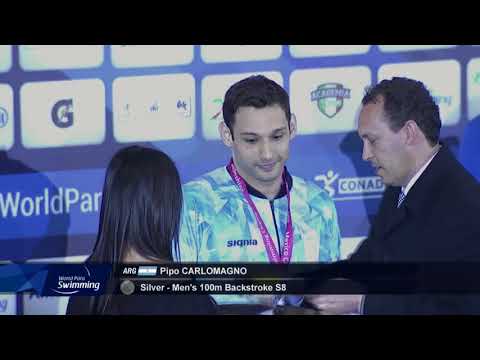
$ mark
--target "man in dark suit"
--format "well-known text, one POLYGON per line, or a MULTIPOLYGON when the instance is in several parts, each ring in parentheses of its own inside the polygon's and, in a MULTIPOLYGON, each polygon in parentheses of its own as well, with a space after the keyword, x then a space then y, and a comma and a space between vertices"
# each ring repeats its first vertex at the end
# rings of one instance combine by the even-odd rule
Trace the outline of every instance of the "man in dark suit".
MULTIPOLYGON (((363 159, 370 162, 387 187, 369 235, 348 260, 352 262, 379 263, 410 262, 414 263, 480 261, 480 186, 439 139, 441 123, 438 108, 429 92, 421 82, 405 78, 394 78, 390 80, 384 80, 369 90, 363 98, 358 127, 358 133, 363 141, 363 159)), ((474 295, 443 295, 430 294, 386 295, 369 294, 365 295, 317 295, 307 296, 306 301, 318 309, 331 314, 353 313, 374 314, 437 314, 480 313, 480 303, 474 295)))

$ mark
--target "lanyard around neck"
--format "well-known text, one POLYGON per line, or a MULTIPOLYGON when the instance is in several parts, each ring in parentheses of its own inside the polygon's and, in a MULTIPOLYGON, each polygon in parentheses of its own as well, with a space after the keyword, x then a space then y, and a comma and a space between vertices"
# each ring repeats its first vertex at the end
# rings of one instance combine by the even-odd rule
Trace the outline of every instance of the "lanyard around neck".
POLYGON ((227 167, 227 168, 233 180, 239 188, 254 214, 257 224, 265 245, 270 262, 279 263, 289 263, 291 258, 293 247, 293 230, 290 205, 290 196, 287 181, 283 172, 283 178, 286 188, 288 208, 287 211, 287 223, 283 248, 280 256, 275 249, 274 243, 259 213, 248 192, 245 180, 239 175, 234 163, 232 159, 227 167))

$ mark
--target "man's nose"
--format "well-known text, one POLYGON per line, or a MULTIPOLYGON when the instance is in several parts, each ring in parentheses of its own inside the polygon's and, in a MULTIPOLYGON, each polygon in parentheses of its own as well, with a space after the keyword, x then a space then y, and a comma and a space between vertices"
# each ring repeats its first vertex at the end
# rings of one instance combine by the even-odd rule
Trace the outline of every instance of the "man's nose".
POLYGON ((266 142, 261 143, 260 148, 260 156, 262 160, 269 160, 273 158, 272 146, 268 141, 264 141, 266 142))
POLYGON ((371 159, 372 157, 372 153, 370 147, 370 146, 367 141, 366 143, 364 140, 362 154, 362 159, 365 161, 367 161, 371 159))

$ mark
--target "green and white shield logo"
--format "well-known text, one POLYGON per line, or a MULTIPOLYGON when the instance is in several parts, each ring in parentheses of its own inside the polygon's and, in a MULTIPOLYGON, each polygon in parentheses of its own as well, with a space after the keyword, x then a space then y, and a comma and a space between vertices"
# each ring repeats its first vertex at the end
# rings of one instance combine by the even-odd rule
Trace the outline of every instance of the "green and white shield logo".
POLYGON ((344 103, 345 98, 349 99, 351 90, 343 87, 343 85, 338 83, 328 83, 320 85, 317 89, 311 92, 311 101, 316 101, 319 111, 329 118, 333 118, 342 108, 344 103))

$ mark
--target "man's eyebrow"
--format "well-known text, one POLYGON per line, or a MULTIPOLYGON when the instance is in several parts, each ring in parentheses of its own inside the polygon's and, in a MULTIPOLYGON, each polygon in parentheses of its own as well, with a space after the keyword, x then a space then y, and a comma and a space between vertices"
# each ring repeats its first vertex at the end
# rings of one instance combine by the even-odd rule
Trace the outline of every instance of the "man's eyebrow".
POLYGON ((243 132, 239 134, 242 135, 247 135, 256 136, 260 136, 256 133, 252 132, 243 132))
POLYGON ((365 134, 360 134, 358 135, 362 138, 369 138, 374 137, 374 134, 369 133, 363 133, 365 134))
MULTIPOLYGON (((254 132, 248 131, 244 131, 246 132, 241 132, 240 135, 258 136, 262 136, 259 134, 254 132)), ((286 131, 287 127, 286 126, 279 128, 275 129, 270 133, 272 134, 277 133, 282 131, 286 131)))
POLYGON ((284 127, 278 128, 272 131, 272 135, 274 133, 276 133, 287 130, 287 128, 285 125, 284 127))

